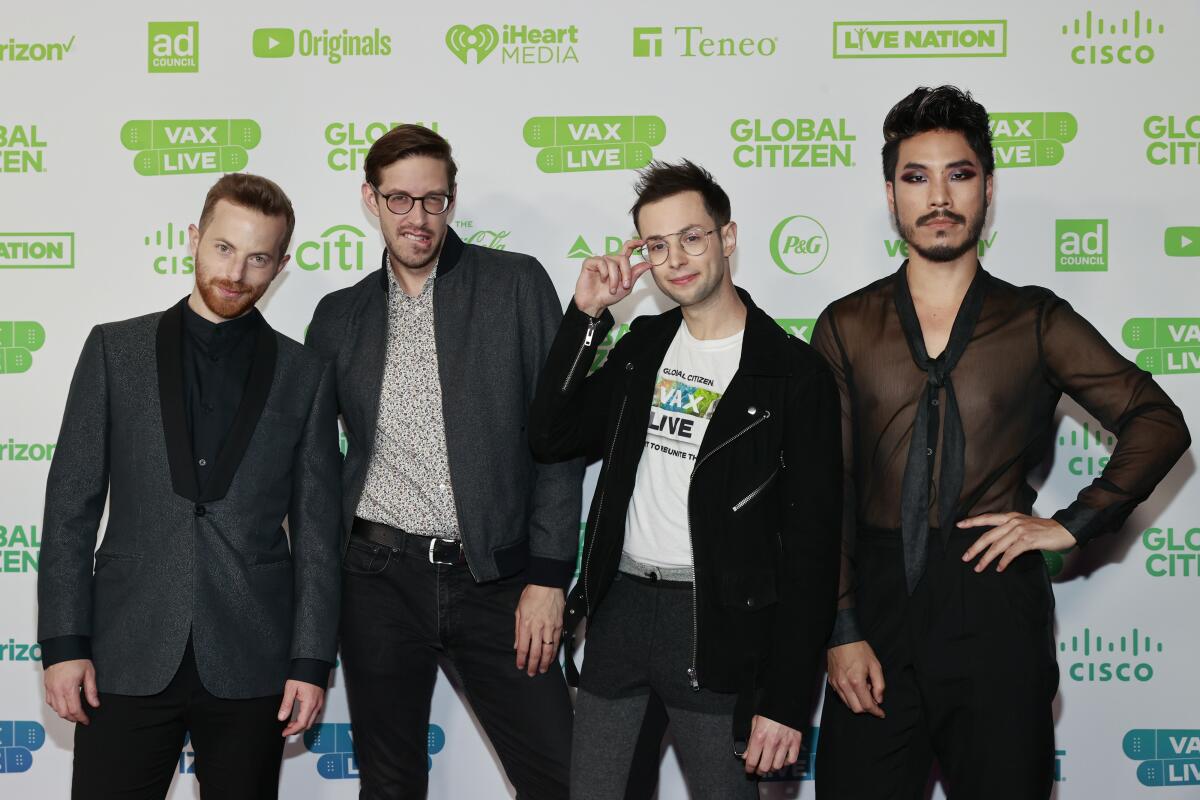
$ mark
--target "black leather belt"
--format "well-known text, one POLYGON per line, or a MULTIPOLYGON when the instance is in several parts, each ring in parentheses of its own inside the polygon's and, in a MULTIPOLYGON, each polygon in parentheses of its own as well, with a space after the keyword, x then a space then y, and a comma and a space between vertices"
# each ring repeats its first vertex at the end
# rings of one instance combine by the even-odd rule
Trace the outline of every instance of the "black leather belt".
POLYGON ((426 558, 430 563, 452 566, 462 566, 467 564, 461 541, 413 534, 392 526, 355 517, 351 532, 351 537, 391 549, 395 553, 409 553, 426 558))

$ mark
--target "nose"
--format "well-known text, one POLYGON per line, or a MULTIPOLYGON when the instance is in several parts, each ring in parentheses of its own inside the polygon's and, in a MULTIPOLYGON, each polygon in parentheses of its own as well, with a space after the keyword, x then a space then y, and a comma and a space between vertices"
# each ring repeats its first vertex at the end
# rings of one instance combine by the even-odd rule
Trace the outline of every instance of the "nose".
POLYGON ((950 194, 948 184, 944 179, 936 178, 930 181, 929 200, 930 206, 936 208, 943 208, 948 207, 951 203, 950 194))
POLYGON ((405 221, 415 226, 424 227, 430 216, 425 209, 422 201, 416 201, 408 213, 405 221))
POLYGON ((668 257, 666 263, 671 269, 678 269, 688 264, 688 257, 682 245, 681 237, 676 236, 665 239, 668 243, 668 257))

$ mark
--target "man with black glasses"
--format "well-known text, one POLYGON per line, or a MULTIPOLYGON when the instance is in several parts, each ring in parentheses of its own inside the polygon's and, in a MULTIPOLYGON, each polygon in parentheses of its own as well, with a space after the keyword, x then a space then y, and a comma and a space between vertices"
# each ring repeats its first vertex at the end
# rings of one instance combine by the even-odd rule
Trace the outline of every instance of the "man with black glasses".
POLYGON ((454 204, 456 167, 445 139, 422 126, 401 125, 376 141, 365 160, 364 203, 379 220, 386 246, 380 271, 321 300, 309 329, 308 343, 336 364, 339 405, 349 443, 343 469, 345 543, 341 647, 363 798, 423 798, 428 784, 427 727, 439 656, 449 660, 520 798, 566 798, 572 721, 572 706, 557 657, 566 588, 573 576, 578 547, 582 464, 578 461, 549 466, 534 463, 525 438, 529 406, 560 315, 557 293, 543 267, 529 256, 466 244, 447 226, 454 204))

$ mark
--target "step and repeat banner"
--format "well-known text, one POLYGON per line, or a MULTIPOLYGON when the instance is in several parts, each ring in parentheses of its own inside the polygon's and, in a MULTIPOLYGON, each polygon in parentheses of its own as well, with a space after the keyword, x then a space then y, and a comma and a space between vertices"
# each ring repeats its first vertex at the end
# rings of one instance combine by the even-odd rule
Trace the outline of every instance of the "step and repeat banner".
MULTIPOLYGON (((372 141, 401 121, 428 125, 452 141, 461 172, 452 227, 466 242, 536 255, 567 300, 584 257, 616 250, 631 233, 634 170, 654 159, 690 158, 709 168, 730 194, 740 234, 733 275, 781 325, 804 339, 826 303, 896 268, 906 252, 886 210, 879 152, 886 110, 916 86, 952 83, 970 89, 992 114, 997 167, 993 210, 978 253, 989 270, 1012 283, 1045 285, 1071 301, 1126 356, 1154 374, 1195 426, 1200 418, 1200 56, 1200 6, 1192 2, 936 3, 506 3, 401 4, 260 2, 84 4, 50 1, 7 8, 0 22, 0 613, 0 797, 66 797, 70 778, 72 729, 43 705, 35 601, 45 481, 75 360, 90 326, 165 308, 190 291, 194 274, 184 235, 219 173, 246 170, 276 179, 294 199, 298 221, 290 263, 261 305, 274 327, 299 340, 319 298, 377 269, 383 240, 359 196, 363 161, 372 141)), ((1066 559, 1047 557, 1058 599, 1057 798, 1200 798, 1200 709, 1197 705, 1200 508, 1195 457, 1189 454, 1121 531, 1066 559)), ((432 798, 511 797, 494 756, 452 683, 440 680, 427 738, 432 798)), ((281 785, 287 798, 352 798, 357 794, 357 769, 341 674, 336 674, 320 726, 287 745, 281 785)), ((1049 516, 1102 471, 1115 439, 1066 398, 1036 481, 1039 513, 1049 516)), ((668 303, 647 280, 619 307, 607 351, 636 315, 664 310, 668 303)), ((763 796, 813 798, 814 765, 807 759, 764 784, 763 796)), ((171 797, 197 797, 192 750, 184 746, 171 797)), ((667 750, 660 798, 687 797, 672 751, 667 750)))

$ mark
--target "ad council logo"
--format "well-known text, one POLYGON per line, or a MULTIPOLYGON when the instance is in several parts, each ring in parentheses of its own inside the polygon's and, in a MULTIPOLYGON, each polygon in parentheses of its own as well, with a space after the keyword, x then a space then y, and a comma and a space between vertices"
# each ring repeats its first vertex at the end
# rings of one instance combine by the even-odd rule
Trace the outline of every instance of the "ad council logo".
POLYGON ((1104 18, 1089 11, 1081 18, 1074 19, 1072 23, 1062 25, 1061 34, 1077 42, 1070 50, 1070 58, 1073 63, 1081 65, 1112 64, 1148 64, 1154 59, 1155 52, 1148 39, 1164 32, 1164 24, 1155 25, 1149 16, 1143 18, 1140 9, 1131 16, 1115 20, 1110 18, 1106 26, 1104 18))
POLYGON ((1127 732, 1123 738, 1122 747, 1126 757, 1139 762, 1136 775, 1143 786, 1152 787, 1193 786, 1200 785, 1200 729, 1135 729, 1127 732))
POLYGON ((935 58, 958 57, 1003 57, 1007 55, 1007 22, 1003 20, 967 20, 959 21, 834 21, 833 26, 834 39, 833 58, 935 58))
POLYGON ((1139 367, 1155 375, 1178 373, 1200 373, 1200 317, 1194 318, 1134 318, 1127 321, 1122 328, 1122 339, 1127 346, 1139 350, 1135 360, 1139 367))
POLYGON ((257 146, 261 139, 261 130, 257 122, 247 119, 208 119, 204 120, 133 120, 125 123, 120 132, 121 143, 128 149, 138 151, 134 157, 134 168, 140 175, 150 176, 242 171, 248 164, 248 151, 257 146))
POLYGON ((64 232, 60 233, 0 233, 0 269, 70 269, 74 267, 74 233, 64 232))
POLYGON ((499 30, 491 24, 481 24, 474 27, 458 23, 446 31, 445 42, 450 52, 464 64, 471 64, 470 55, 474 54, 474 64, 481 64, 499 47, 501 64, 540 64, 580 62, 575 47, 579 42, 577 26, 558 27, 539 27, 522 24, 503 24, 499 30))
POLYGON ((40 137, 37 125, 18 124, 14 125, 0 125, 0 173, 13 173, 46 172, 44 158, 47 145, 46 141, 40 137))
POLYGON ((1200 226, 1177 226, 1167 228, 1164 233, 1164 251, 1167 256, 1174 257, 1200 257, 1200 226))
POLYGON ((1078 126, 1076 118, 1068 112, 1042 112, 1024 113, 1010 112, 989 114, 989 121, 996 167, 1025 167, 1058 165, 1062 160, 1065 150, 1063 145, 1072 141, 1077 136, 1078 126))
POLYGON ((40 539, 38 525, 0 525, 0 573, 37 573, 40 553, 40 539))
POLYGON ((848 133, 845 118, 781 118, 770 120, 741 118, 734 120, 729 131, 736 145, 733 151, 733 163, 739 167, 848 167, 854 165, 852 143, 856 141, 856 136, 848 133))
POLYGON ((1147 574, 1153 577, 1187 577, 1192 578, 1200 576, 1200 527, 1183 528, 1177 529, 1173 527, 1162 528, 1152 527, 1142 532, 1142 546, 1149 552, 1145 565, 1147 574))
POLYGON ((1155 657, 1163 652, 1163 642, 1153 642, 1150 636, 1142 634, 1136 627, 1128 634, 1106 640, 1085 627, 1082 637, 1072 634, 1069 644, 1063 636, 1059 643, 1059 652, 1068 653, 1077 660, 1069 665, 1067 673, 1074 682, 1149 682, 1154 676, 1154 669, 1147 659, 1155 657))
MULTIPOLYGON (((45 341, 45 329, 40 323, 33 321, 0 321, 0 375, 22 373, 26 372, 32 367, 33 361, 32 353, 41 348, 45 341)), ((4 446, 0 445, 0 453, 4 446)))
POLYGON ((8 721, 0 721, 0 774, 9 774, 25 772, 31 768, 33 761, 33 752, 41 748, 45 742, 45 731, 42 725, 36 721, 22 720, 12 720, 8 721))
MULTIPOLYGON (((325 128, 324 135, 326 144, 330 145, 326 160, 327 166, 334 171, 348 171, 361 169, 371 145, 387 132, 404 123, 398 122, 371 122, 363 124, 337 121, 329 123, 325 128)), ((427 123, 418 121, 413 123, 428 128, 434 132, 438 132, 438 122, 427 123)))
POLYGON ((1149 140, 1146 152, 1146 157, 1150 164, 1158 166, 1196 165, 1200 164, 1200 114, 1186 117, 1152 115, 1145 118, 1143 126, 1144 133, 1149 140))
POLYGON ((148 22, 148 73, 183 73, 199 71, 198 51, 199 45, 199 23, 195 21, 189 22, 148 22))
POLYGON ((585 116, 553 117, 541 116, 528 119, 522 128, 525 143, 539 150, 536 161, 540 170, 547 173, 634 169, 646 166, 653 158, 652 147, 661 144, 666 134, 665 122, 658 116, 585 116))
POLYGON ((1065 272, 1102 272, 1108 270, 1108 219, 1057 219, 1055 232, 1056 248, 1055 270, 1065 272))
POLYGON ((828 255, 829 249, 828 235, 820 222, 812 217, 801 215, 795 215, 784 218, 776 225, 770 236, 770 252, 775 264, 783 271, 793 275, 803 275, 811 273, 823 265, 828 255))
MULTIPOLYGON (((674 26, 673 31, 676 48, 675 54, 681 57, 768 57, 775 55, 778 48, 778 37, 715 37, 705 36, 703 26, 674 26)), ((663 27, 634 27, 633 32, 632 56, 638 58, 663 57, 663 27)))
POLYGON ((376 27, 368 34, 352 34, 345 27, 338 33, 332 33, 326 28, 319 33, 312 29, 296 29, 280 27, 254 29, 252 36, 252 52, 255 57, 268 59, 289 58, 294 56, 324 58, 329 64, 340 64, 344 58, 361 57, 386 57, 392 54, 391 37, 376 27))

